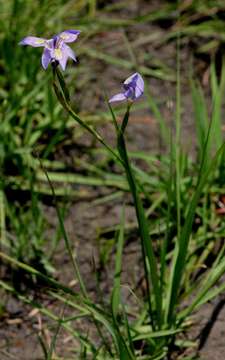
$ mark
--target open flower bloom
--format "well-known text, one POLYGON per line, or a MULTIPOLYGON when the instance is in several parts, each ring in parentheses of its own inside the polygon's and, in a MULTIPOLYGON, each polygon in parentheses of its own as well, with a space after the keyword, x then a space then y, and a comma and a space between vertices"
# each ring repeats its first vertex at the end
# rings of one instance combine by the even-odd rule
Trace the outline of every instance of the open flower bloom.
POLYGON ((118 101, 129 100, 133 101, 137 99, 143 94, 144 90, 144 83, 143 79, 139 73, 135 73, 132 75, 124 81, 123 86, 123 92, 117 94, 112 97, 109 101, 110 102, 114 102, 118 101))
POLYGON ((75 30, 66 30, 56 35, 51 39, 47 39, 31 36, 26 37, 18 44, 23 45, 28 45, 34 47, 44 47, 42 58, 42 65, 44 69, 48 69, 47 68, 50 62, 55 62, 59 63, 62 69, 65 70, 68 58, 72 58, 76 62, 76 57, 73 51, 66 43, 74 42, 77 38, 81 31, 75 30))

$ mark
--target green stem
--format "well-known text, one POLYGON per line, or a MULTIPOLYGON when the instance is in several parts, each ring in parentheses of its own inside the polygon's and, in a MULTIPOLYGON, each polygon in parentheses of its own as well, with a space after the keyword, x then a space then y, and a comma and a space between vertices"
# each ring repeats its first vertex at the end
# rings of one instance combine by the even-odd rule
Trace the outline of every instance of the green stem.
MULTIPOLYGON (((151 279, 153 291, 155 298, 155 302, 157 317, 158 329, 161 325, 161 312, 162 302, 160 292, 159 281, 157 273, 157 266, 151 239, 150 239, 148 222, 146 218, 144 210, 141 199, 139 195, 138 189, 135 177, 133 172, 131 166, 128 156, 124 136, 124 131, 126 127, 128 120, 129 116, 130 104, 128 104, 127 112, 126 113, 117 138, 118 144, 118 149, 120 156, 123 161, 125 171, 130 189, 134 202, 140 236, 141 239, 142 253, 144 264, 145 276, 147 284, 149 308, 149 312, 152 318, 152 308, 150 297, 150 280, 151 279), (149 280, 149 274, 148 267, 150 271, 150 278, 149 280)), ((154 323, 153 318, 151 320, 154 330, 154 323)))
POLYGON ((149 234, 148 224, 138 190, 138 183, 135 178, 129 160, 123 134, 127 125, 129 117, 129 112, 131 105, 130 101, 128 104, 127 111, 124 117, 121 127, 116 126, 117 134, 119 156, 111 147, 106 144, 104 140, 98 132, 80 118, 71 108, 69 100, 69 95, 63 76, 59 70, 58 67, 53 65, 53 86, 58 99, 64 108, 74 119, 78 123, 98 140, 114 157, 122 165, 125 170, 130 188, 133 197, 140 233, 146 280, 148 289, 149 310, 152 322, 153 324, 152 310, 150 294, 150 289, 149 272, 152 284, 154 296, 155 296, 155 304, 157 316, 158 329, 161 325, 162 298, 160 292, 159 281, 157 273, 157 266, 152 244, 149 234))
POLYGON ((68 252, 74 271, 75 275, 78 280, 80 286, 81 292, 84 298, 88 299, 88 295, 83 281, 82 279, 76 259, 73 255, 73 252, 71 246, 70 241, 67 235, 67 233, 65 229, 64 224, 59 206, 58 207, 58 202, 56 201, 56 197, 55 193, 54 188, 47 172, 40 159, 39 160, 42 168, 46 176, 48 182, 51 189, 56 208, 58 218, 60 226, 61 231, 65 242, 66 248, 68 252))
POLYGON ((0 189, 0 247, 6 244, 6 234, 5 217, 5 204, 4 193, 3 189, 0 189))
POLYGON ((70 105, 69 100, 69 96, 67 88, 64 81, 63 76, 57 67, 53 67, 53 87, 56 95, 59 101, 64 108, 71 116, 75 121, 85 129, 109 151, 117 161, 121 163, 121 160, 117 153, 106 143, 102 137, 93 127, 89 125, 80 118, 73 110, 70 105), (61 89, 59 89, 56 79, 57 76, 57 78, 61 89))
POLYGON ((180 78, 180 39, 178 36, 177 45, 177 76, 176 97, 176 142, 175 140, 176 145, 175 152, 176 174, 176 181, 175 179, 176 187, 175 185, 176 193, 176 198, 177 218, 177 239, 178 243, 180 241, 181 223, 181 198, 180 191, 181 193, 180 185, 181 187, 180 172, 180 145, 181 123, 181 99, 180 78))

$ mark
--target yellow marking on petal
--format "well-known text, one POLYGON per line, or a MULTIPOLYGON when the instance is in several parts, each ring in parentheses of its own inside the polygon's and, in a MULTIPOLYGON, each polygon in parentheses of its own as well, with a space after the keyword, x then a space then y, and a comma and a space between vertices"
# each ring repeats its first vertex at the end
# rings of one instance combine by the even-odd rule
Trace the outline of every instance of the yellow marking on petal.
POLYGON ((61 38, 64 40, 68 39, 69 37, 69 35, 67 34, 61 34, 60 37, 61 38))
POLYGON ((57 59, 61 59, 63 56, 62 51, 59 49, 55 49, 54 52, 56 60, 57 59))
POLYGON ((36 42, 34 43, 39 44, 44 44, 45 41, 40 39, 34 41, 36 42))

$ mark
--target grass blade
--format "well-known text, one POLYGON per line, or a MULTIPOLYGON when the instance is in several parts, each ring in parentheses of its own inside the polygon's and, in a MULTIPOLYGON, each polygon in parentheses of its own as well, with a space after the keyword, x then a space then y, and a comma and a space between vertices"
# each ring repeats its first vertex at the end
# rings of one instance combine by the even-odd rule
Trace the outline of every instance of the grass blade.
POLYGON ((114 315, 115 319, 116 318, 119 310, 119 306, 121 301, 120 296, 121 277, 122 265, 122 255, 124 243, 124 225, 125 221, 124 216, 124 208, 123 208, 121 216, 121 220, 120 224, 119 233, 117 239, 117 244, 116 261, 115 265, 114 282, 112 296, 111 301, 112 311, 114 315))

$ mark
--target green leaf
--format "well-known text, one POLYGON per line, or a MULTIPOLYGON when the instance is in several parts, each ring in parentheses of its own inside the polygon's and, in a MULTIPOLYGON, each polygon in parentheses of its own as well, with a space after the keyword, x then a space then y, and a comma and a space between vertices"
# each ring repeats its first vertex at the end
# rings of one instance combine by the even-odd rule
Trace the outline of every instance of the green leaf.
POLYGON ((121 301, 120 296, 120 291, 121 281, 120 276, 121 278, 122 264, 122 255, 124 243, 124 225, 125 221, 124 216, 124 207, 121 215, 121 219, 119 231, 117 238, 117 247, 115 269, 114 278, 114 282, 111 300, 111 303, 113 315, 116 319, 118 313, 119 307, 121 301))

